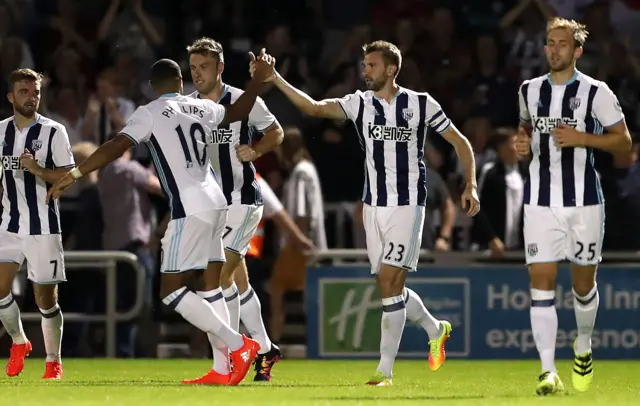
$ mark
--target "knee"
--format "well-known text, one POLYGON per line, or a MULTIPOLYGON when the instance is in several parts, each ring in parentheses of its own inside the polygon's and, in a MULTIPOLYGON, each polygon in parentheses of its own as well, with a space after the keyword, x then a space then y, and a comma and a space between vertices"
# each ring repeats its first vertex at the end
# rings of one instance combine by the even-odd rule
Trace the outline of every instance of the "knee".
POLYGON ((581 297, 585 297, 589 295, 594 289, 596 285, 595 280, 587 278, 583 280, 573 280, 573 290, 575 295, 581 297))
POLYGON ((406 271, 395 269, 388 269, 383 267, 376 278, 382 298, 397 296, 402 294, 404 287, 404 274, 406 271))
POLYGON ((546 291, 550 291, 555 289, 555 284, 557 271, 555 267, 558 266, 555 264, 536 264, 529 267, 529 271, 531 284, 531 288, 546 291))
POLYGON ((227 288, 231 286, 234 280, 233 275, 233 271, 230 272, 224 269, 223 270, 220 276, 220 286, 224 288, 227 288))
POLYGON ((55 290, 51 291, 47 290, 43 292, 38 292, 35 296, 35 300, 37 305, 40 309, 47 310, 52 308, 57 305, 58 300, 58 296, 55 290))

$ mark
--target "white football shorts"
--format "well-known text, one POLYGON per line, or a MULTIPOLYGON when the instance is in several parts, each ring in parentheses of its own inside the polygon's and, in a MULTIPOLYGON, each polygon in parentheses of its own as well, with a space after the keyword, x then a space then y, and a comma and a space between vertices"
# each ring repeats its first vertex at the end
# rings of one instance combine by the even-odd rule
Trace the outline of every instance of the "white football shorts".
POLYGON ((372 274, 378 274, 380 270, 380 265, 384 264, 410 271, 415 271, 419 258, 425 214, 425 206, 409 206, 375 207, 365 204, 363 208, 363 220, 366 237, 367 250, 372 274))
POLYGON ((524 205, 524 232, 526 264, 559 262, 566 259, 576 264, 585 266, 598 264, 601 260, 601 255, 605 221, 604 204, 576 207, 553 207, 524 205))
POLYGON ((55 284, 66 281, 64 257, 61 234, 35 235, 23 235, 0 230, 0 262, 13 262, 20 265, 27 259, 27 271, 28 279, 37 284, 55 284))
POLYGON ((222 238, 227 216, 227 208, 199 213, 170 221, 161 243, 162 247, 161 256, 161 273, 176 273, 207 268, 208 262, 225 262, 222 238))
POLYGON ((250 242, 254 235, 262 218, 263 212, 263 205, 243 205, 237 204, 228 206, 228 214, 223 236, 224 248, 243 256, 248 252, 250 242))

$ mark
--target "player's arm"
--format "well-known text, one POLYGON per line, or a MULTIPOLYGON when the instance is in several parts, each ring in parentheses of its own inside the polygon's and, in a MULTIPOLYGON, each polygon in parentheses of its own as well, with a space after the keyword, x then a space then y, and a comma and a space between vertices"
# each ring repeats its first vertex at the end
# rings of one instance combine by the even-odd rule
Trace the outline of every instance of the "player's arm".
POLYGON ((249 115, 249 119, 248 124, 264 134, 261 140, 253 146, 247 145, 238 145, 238 154, 243 161, 252 161, 272 151, 282 143, 284 136, 283 129, 273 114, 271 113, 262 99, 258 97, 249 115))
POLYGON ((273 124, 263 131, 264 135, 263 137, 253 148, 256 153, 256 159, 271 151, 275 150, 282 142, 284 137, 284 133, 282 127, 276 120, 273 124))
POLYGON ((127 150, 141 142, 146 142, 150 137, 153 127, 153 119, 150 113, 145 106, 141 106, 130 116, 125 126, 116 137, 100 146, 95 152, 75 169, 72 172, 73 177, 76 179, 83 175, 102 168, 122 156, 127 150))
POLYGON ((619 102, 616 96, 603 81, 599 87, 594 98, 593 105, 593 113, 598 120, 607 131, 603 134, 584 134, 584 146, 604 150, 610 152, 616 152, 629 151, 632 146, 632 140, 619 102))
POLYGON ((63 177, 73 169, 73 166, 66 168, 57 168, 53 169, 45 168, 41 166, 36 163, 33 169, 34 170, 28 169, 31 173, 49 184, 53 184, 63 177))
POLYGON ((290 240, 301 246, 312 246, 312 244, 285 210, 282 204, 268 183, 261 177, 257 179, 258 181, 262 195, 264 206, 263 218, 273 220, 279 230, 289 237, 290 240))
POLYGON ((129 149, 135 145, 132 139, 128 136, 121 133, 109 141, 100 146, 97 150, 76 168, 73 172, 83 175, 87 174, 104 167, 115 160, 119 158, 129 149))
POLYGON ((312 98, 286 81, 283 77, 276 72, 274 76, 273 82, 299 110, 308 115, 315 117, 332 119, 337 120, 344 120, 349 118, 343 108, 336 99, 328 99, 317 101, 312 98))
POLYGON ((264 218, 272 219, 280 231, 284 233, 293 244, 299 247, 302 251, 311 250, 315 248, 313 244, 284 208, 274 192, 269 185, 263 178, 259 178, 259 182, 264 204, 264 218))
POLYGON ((524 94, 526 90, 525 86, 528 82, 525 81, 520 87, 518 92, 519 106, 519 114, 520 122, 518 128, 516 147, 518 154, 523 157, 528 157, 531 153, 530 144, 533 131, 531 122, 531 118, 524 94))
POLYGON ((46 201, 48 202, 50 198, 57 198, 77 180, 85 174, 90 173, 104 167, 123 155, 127 150, 141 142, 145 142, 149 139, 153 129, 153 120, 148 110, 144 106, 140 106, 130 117, 126 125, 116 137, 100 146, 97 150, 82 163, 56 182, 50 189, 47 195, 46 201))
POLYGON ((448 128, 441 134, 445 140, 449 142, 454 148, 458 157, 462 163, 464 170, 467 187, 477 188, 475 159, 473 151, 470 143, 466 137, 458 131, 458 129, 451 123, 448 128))
POLYGON ((75 165, 74 159, 66 129, 63 125, 56 128, 52 135, 51 145, 51 149, 50 153, 52 158, 53 167, 49 169, 38 164, 31 153, 27 150, 22 154, 21 159, 22 165, 31 173, 49 184, 53 184, 66 175, 75 165))
POLYGON ((264 86, 264 81, 269 77, 273 75, 274 65, 274 59, 268 55, 256 62, 256 70, 248 86, 236 101, 227 107, 223 118, 214 125, 227 124, 247 119, 253 107, 260 92, 264 86))

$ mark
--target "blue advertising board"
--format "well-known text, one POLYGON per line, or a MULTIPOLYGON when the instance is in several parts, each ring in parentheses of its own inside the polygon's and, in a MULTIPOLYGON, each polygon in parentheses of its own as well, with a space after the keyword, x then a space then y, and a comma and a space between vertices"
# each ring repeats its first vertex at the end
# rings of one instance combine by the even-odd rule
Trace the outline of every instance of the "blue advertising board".
MULTIPOLYGON (((478 266, 462 268, 429 267, 410 274, 407 283, 420 297, 435 317, 452 322, 453 333, 447 345, 447 356, 454 358, 493 359, 523 359, 538 358, 531 331, 529 314, 530 300, 528 272, 523 266, 478 266)), ((312 268, 307 270, 306 298, 308 351, 308 358, 378 358, 379 352, 381 306, 377 288, 368 268, 346 267, 312 268)), ((600 303, 592 344, 598 359, 640 359, 640 270, 635 266, 601 266, 597 274, 600 303)), ((556 302, 559 324, 557 343, 557 358, 571 358, 576 329, 569 269, 561 266, 556 293, 556 302)), ((407 322, 398 357, 403 358, 426 358, 428 354, 428 338, 423 329, 407 322)))

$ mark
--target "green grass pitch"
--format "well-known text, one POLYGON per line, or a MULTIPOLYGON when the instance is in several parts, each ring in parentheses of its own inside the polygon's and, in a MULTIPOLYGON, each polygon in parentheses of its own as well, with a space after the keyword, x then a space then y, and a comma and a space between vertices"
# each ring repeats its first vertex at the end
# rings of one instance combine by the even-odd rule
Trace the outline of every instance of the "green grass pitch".
POLYGON ((394 386, 389 388, 366 387, 362 384, 374 371, 377 364, 371 361, 314 361, 284 360, 275 367, 272 382, 256 384, 248 380, 235 387, 197 387, 180 385, 181 379, 199 377, 211 366, 207 360, 110 360, 66 359, 64 363, 65 379, 59 382, 43 382, 40 378, 44 369, 44 360, 28 358, 24 373, 17 378, 0 377, 0 398, 3 405, 73 406, 166 405, 176 406, 217 405, 349 405, 423 405, 427 404, 456 405, 581 405, 640 405, 640 362, 608 362, 596 360, 594 384, 588 393, 577 393, 571 388, 570 362, 564 360, 558 364, 560 375, 567 388, 567 394, 540 399, 534 394, 539 362, 527 361, 450 361, 436 374, 428 370, 426 361, 397 361, 394 372, 394 386))

